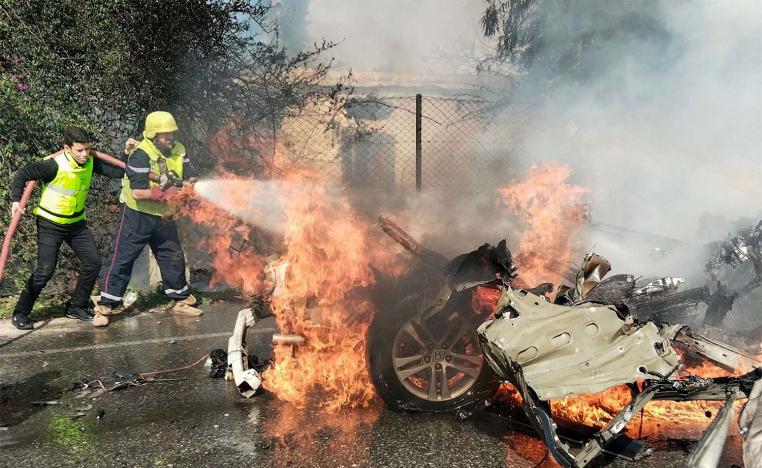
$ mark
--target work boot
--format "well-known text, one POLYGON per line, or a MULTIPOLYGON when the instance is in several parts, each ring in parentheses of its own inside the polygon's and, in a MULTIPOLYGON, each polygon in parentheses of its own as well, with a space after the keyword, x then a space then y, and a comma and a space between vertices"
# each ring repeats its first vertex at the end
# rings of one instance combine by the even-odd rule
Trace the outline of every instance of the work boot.
POLYGON ((103 305, 98 305, 94 308, 95 314, 92 321, 92 325, 95 327, 106 327, 109 323, 108 315, 113 314, 113 309, 107 306, 103 305))
POLYGON ((22 330, 33 330, 33 325, 31 321, 27 315, 19 314, 13 314, 12 319, 12 323, 17 329, 22 330))
POLYGON ((201 310, 193 306, 197 304, 197 300, 193 295, 189 295, 188 297, 182 300, 176 302, 174 306, 170 312, 177 315, 194 316, 199 316, 203 314, 201 310))
MULTIPOLYGON (((103 315, 117 315, 122 313, 127 308, 124 305, 113 308, 100 304, 99 305, 100 295, 95 295, 90 297, 91 300, 96 310, 100 306, 106 309, 101 309, 100 313, 103 315)), ((127 293, 128 295, 131 293, 127 293)))
POLYGON ((109 320, 107 316, 96 312, 92 320, 92 325, 95 327, 104 327, 108 325, 109 324, 109 320))
POLYGON ((65 317, 78 320, 85 321, 89 321, 93 320, 93 316, 88 310, 77 307, 68 307, 65 314, 65 317))
POLYGON ((114 309, 106 305, 98 304, 94 307, 94 312, 97 314, 104 315, 104 316, 117 314, 116 313, 114 309))

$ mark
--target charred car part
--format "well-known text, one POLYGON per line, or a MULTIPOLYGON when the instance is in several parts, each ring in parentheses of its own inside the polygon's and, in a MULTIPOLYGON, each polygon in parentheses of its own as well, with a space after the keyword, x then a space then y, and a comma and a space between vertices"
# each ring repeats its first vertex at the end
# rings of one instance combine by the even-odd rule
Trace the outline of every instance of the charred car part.
MULTIPOLYGON (((257 394, 262 382, 261 372, 269 366, 269 361, 261 362, 253 355, 248 353, 247 344, 247 338, 253 328, 260 320, 274 316, 270 307, 270 300, 274 297, 286 297, 285 280, 288 264, 275 257, 271 257, 265 270, 265 282, 264 295, 253 298, 251 307, 239 311, 233 334, 229 339, 227 361, 230 368, 226 380, 233 380, 242 397, 249 398, 257 394)), ((290 346, 292 355, 296 353, 297 348, 306 342, 305 336, 298 334, 282 332, 272 334, 271 344, 277 346, 290 346)), ((301 304, 308 313, 307 321, 311 326, 318 327, 322 326, 322 318, 321 307, 311 304, 309 298, 303 298, 301 304)))
MULTIPOLYGON (((544 440, 555 460, 564 466, 575 467, 585 466, 619 435, 629 421, 652 399, 662 399, 678 401, 697 400, 725 400, 725 408, 710 426, 691 456, 691 466, 716 466, 727 432, 727 426, 732 414, 732 403, 751 394, 753 385, 762 378, 762 368, 739 377, 704 379, 695 376, 684 379, 670 379, 679 367, 680 360, 672 344, 678 343, 726 367, 734 367, 743 361, 756 367, 762 363, 727 346, 694 334, 681 325, 646 323, 639 322, 626 312, 612 305, 598 304, 582 300, 572 304, 551 304, 542 296, 506 285, 503 289, 495 318, 482 324, 477 331, 486 360, 500 378, 511 383, 518 389, 526 416, 544 440), (632 401, 575 454, 558 438, 555 425, 544 401, 576 394, 599 392, 613 386, 628 384, 633 394, 632 401)), ((589 255, 579 273, 575 292, 565 291, 565 299, 583 297, 585 288, 594 288, 601 278, 597 273, 589 276, 592 281, 584 281, 587 274, 596 270, 585 264, 591 261, 599 265, 603 263, 602 258, 589 255)), ((744 450, 757 450, 754 446, 759 441, 746 442, 744 450)))
POLYGON ((248 329, 253 326, 257 321, 252 307, 240 311, 237 318, 233 334, 229 339, 227 357, 230 368, 230 372, 228 380, 233 380, 241 395, 247 398, 254 396, 262 382, 260 374, 254 368, 250 368, 246 348, 246 337, 248 329))
POLYGON ((561 285, 554 300, 556 304, 572 304, 585 300, 596 303, 615 305, 621 312, 631 314, 634 318, 642 321, 651 320, 659 323, 666 322, 693 323, 699 314, 698 306, 703 303, 709 305, 705 317, 719 317, 720 322, 732 307, 735 296, 729 294, 722 284, 718 284, 713 293, 707 285, 681 291, 681 287, 687 280, 682 277, 667 277, 645 280, 630 274, 620 274, 604 279, 610 268, 608 261, 597 254, 591 253, 583 259, 583 265, 574 276, 574 287, 561 285))
MULTIPOLYGON (((626 311, 641 321, 651 320, 658 323, 665 322, 696 323, 700 312, 698 308, 699 304, 707 304, 707 309, 704 316, 704 325, 718 326, 732 308, 736 295, 729 293, 726 287, 718 282, 713 291, 708 285, 682 290, 681 286, 685 283, 685 279, 680 277, 665 277, 649 281, 643 284, 635 276, 628 274, 619 274, 603 280, 596 288, 583 295, 584 299, 592 302, 615 305, 618 309, 626 311)), ((556 303, 568 304, 574 301, 560 300, 557 295, 556 303)))
POLYGON ((484 362, 476 333, 477 325, 485 320, 489 312, 475 312, 471 302, 477 287, 496 288, 514 278, 514 265, 504 240, 496 246, 485 244, 473 251, 448 260, 444 256, 423 247, 389 219, 380 216, 381 227, 387 234, 422 261, 421 270, 404 283, 409 291, 384 309, 384 314, 377 314, 369 329, 369 361, 372 380, 377 391, 390 409, 407 411, 448 412, 470 407, 494 393, 497 383, 490 369, 484 362))
MULTIPOLYGON (((226 380, 232 380, 243 397, 249 398, 255 395, 260 387, 262 382, 261 372, 268 366, 268 362, 259 362, 257 357, 248 353, 247 346, 247 338, 251 329, 262 319, 273 316, 272 312, 267 301, 263 297, 258 297, 253 300, 251 307, 239 311, 233 334, 229 339, 227 359, 229 370, 226 380)), ((304 343, 304 336, 276 333, 272 339, 273 344, 284 344, 294 346, 304 343)))
POLYGON ((716 281, 720 273, 729 267, 736 268, 743 264, 751 264, 755 277, 733 292, 737 296, 748 294, 762 285, 762 219, 754 226, 739 230, 734 236, 729 235, 725 241, 717 242, 709 245, 710 255, 705 269, 712 279, 716 281))

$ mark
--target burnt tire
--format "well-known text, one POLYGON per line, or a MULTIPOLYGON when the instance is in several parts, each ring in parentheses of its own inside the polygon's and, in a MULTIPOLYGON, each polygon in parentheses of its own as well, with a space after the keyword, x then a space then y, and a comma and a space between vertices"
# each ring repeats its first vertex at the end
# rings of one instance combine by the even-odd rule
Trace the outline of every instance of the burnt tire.
POLYGON ((475 330, 484 318, 476 315, 470 308, 470 291, 461 296, 451 299, 445 309, 426 321, 416 312, 421 299, 421 294, 414 294, 396 303, 393 307, 378 312, 369 330, 369 363, 373 384, 388 408, 399 411, 426 412, 452 412, 495 394, 498 384, 495 377, 482 355, 475 330))

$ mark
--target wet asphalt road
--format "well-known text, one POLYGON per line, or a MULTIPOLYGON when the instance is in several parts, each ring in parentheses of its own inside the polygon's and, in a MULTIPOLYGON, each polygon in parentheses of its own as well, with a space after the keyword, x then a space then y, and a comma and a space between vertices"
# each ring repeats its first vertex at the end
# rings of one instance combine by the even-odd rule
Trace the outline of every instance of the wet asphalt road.
MULTIPOLYGON (((10 327, 9 321, 0 321, 0 466, 282 466, 349 467, 364 466, 469 467, 534 466, 543 459, 545 448, 535 436, 508 430, 500 423, 479 419, 460 422, 450 415, 401 414, 385 410, 379 401, 371 407, 329 415, 317 411, 313 405, 300 410, 267 394, 248 400, 240 398, 231 383, 206 378, 208 371, 201 366, 166 376, 185 380, 160 382, 86 398, 76 398, 80 392, 61 392, 73 381, 107 376, 116 370, 138 372, 181 367, 215 348, 225 348, 240 304, 218 303, 203 307, 207 313, 199 319, 174 317, 160 311, 123 316, 104 330, 65 319, 54 320, 31 333, 21 333, 10 327), (57 405, 35 406, 32 401, 58 401, 57 405)), ((693 440, 662 440, 640 466, 679 466, 693 440)), ((721 466, 741 465, 737 430, 727 448, 721 466)), ((265 344, 274 330, 274 323, 262 322, 255 331, 265 344)), ((612 459, 600 461, 599 466, 632 467, 635 463, 612 459)), ((542 466, 558 466, 547 459, 542 466)))

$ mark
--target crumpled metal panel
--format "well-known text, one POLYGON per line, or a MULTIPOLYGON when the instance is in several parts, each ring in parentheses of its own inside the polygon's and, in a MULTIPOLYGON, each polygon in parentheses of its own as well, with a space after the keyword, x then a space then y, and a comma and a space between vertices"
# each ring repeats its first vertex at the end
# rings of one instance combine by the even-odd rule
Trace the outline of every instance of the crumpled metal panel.
POLYGON ((672 290, 677 290, 681 284, 686 283, 686 278, 682 277, 665 277, 651 281, 645 285, 633 291, 633 295, 647 295, 672 290))
POLYGON ((733 403, 736 400, 735 395, 730 395, 708 427, 686 460, 686 466, 694 468, 713 468, 717 467, 724 448, 731 420, 734 414, 733 403))
POLYGON ((608 260, 597 254, 590 252, 585 257, 582 266, 577 274, 576 280, 575 295, 576 300, 573 302, 577 302, 587 297, 588 293, 593 289, 599 285, 602 280, 610 270, 611 266, 608 260))
POLYGON ((506 379, 510 374, 506 365, 510 360, 521 366, 525 380, 541 400, 564 397, 569 395, 600 392, 612 386, 669 375, 679 363, 679 358, 670 342, 683 325, 671 325, 660 329, 653 323, 634 325, 631 318, 622 320, 614 307, 588 303, 572 306, 561 306, 548 303, 544 298, 524 291, 506 287, 498 304, 502 316, 481 325, 478 331, 485 356, 493 369, 506 379))
POLYGON ((597 254, 590 252, 584 258, 582 264, 576 273, 575 282, 575 287, 572 288, 564 286, 560 287, 555 302, 559 304, 574 304, 582 301, 587 298, 588 294, 599 285, 604 277, 610 271, 611 267, 609 261, 597 254))

